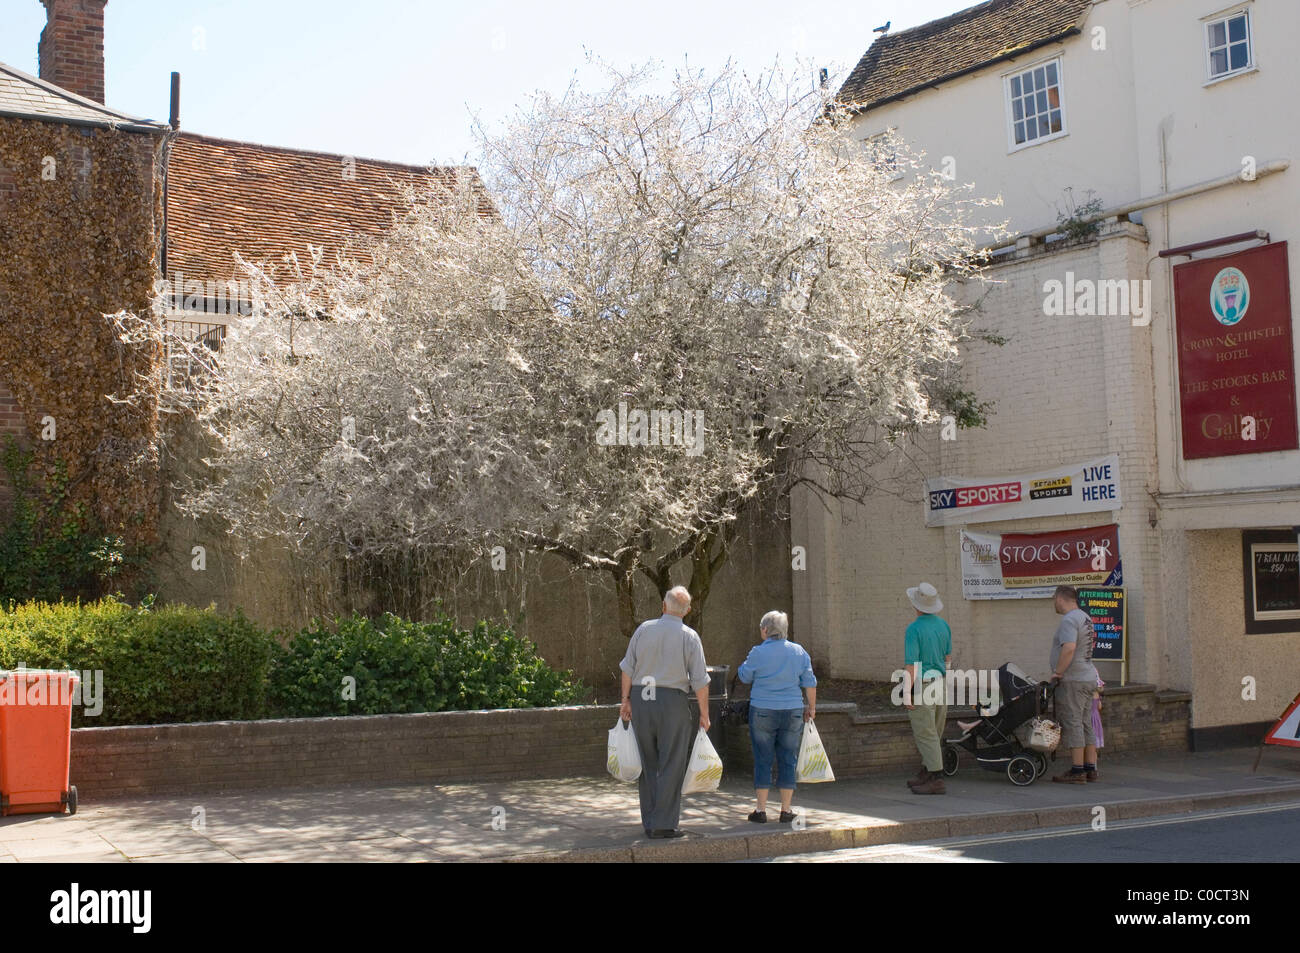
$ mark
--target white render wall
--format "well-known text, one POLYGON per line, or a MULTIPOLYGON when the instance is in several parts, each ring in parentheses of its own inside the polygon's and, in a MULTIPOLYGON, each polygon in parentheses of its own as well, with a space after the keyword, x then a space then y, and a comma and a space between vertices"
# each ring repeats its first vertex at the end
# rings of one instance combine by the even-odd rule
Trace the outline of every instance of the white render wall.
POLYGON ((1090 10, 1082 35, 1038 49, 951 82, 867 112, 858 119, 851 136, 865 140, 892 129, 913 148, 925 152, 928 166, 942 170, 945 156, 953 158, 956 183, 974 185, 979 196, 1003 198, 1003 206, 985 209, 982 217, 989 223, 1008 221, 1013 234, 1056 224, 1058 211, 1069 211, 1065 189, 1072 188, 1075 202, 1085 201, 1089 188, 1109 207, 1136 196, 1139 190, 1135 114, 1133 60, 1128 27, 1129 10, 1124 0, 1103 0, 1090 10), (1061 56, 1062 98, 1066 136, 1012 150, 1009 141, 1004 76, 1023 70, 1061 56), (1105 30, 1105 50, 1093 50, 1093 28, 1105 30))

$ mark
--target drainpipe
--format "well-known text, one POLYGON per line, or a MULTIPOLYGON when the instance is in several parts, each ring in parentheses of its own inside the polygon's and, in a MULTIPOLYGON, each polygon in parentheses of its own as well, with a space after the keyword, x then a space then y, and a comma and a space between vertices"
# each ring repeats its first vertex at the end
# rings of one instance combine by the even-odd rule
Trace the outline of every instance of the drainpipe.
MULTIPOLYGON (((1171 259, 1166 262, 1166 285, 1171 318, 1167 332, 1168 342, 1167 355, 1169 379, 1172 383, 1175 399, 1181 394, 1176 356, 1177 350, 1177 337, 1172 318, 1174 306, 1173 263, 1171 259)), ((1170 427, 1174 442, 1174 463, 1175 482, 1180 493, 1188 489, 1185 477, 1185 461, 1182 454, 1182 439, 1177 410, 1171 406, 1170 427)), ((1168 193, 1168 138, 1171 131, 1173 115, 1164 117, 1159 126, 1160 145, 1161 192, 1168 193)), ((1162 209, 1162 216, 1164 237, 1162 249, 1171 248, 1171 207, 1167 202, 1162 209)))
MULTIPOLYGON (((162 233, 160 245, 161 267, 161 276, 164 281, 168 281, 168 199, 169 193, 168 182, 171 146, 179 132, 180 73, 173 71, 171 77, 169 120, 170 131, 165 136, 163 145, 162 166, 162 233)), ((172 307, 174 306, 177 289, 173 289, 172 307)))

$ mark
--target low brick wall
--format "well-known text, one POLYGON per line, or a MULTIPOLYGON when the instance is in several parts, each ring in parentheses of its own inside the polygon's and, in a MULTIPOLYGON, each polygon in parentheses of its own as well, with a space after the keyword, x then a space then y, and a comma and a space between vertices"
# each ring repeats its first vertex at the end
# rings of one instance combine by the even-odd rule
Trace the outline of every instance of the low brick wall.
MULTIPOLYGON (((601 776, 604 772, 606 733, 616 719, 617 705, 537 709, 74 729, 72 733, 71 780, 83 798, 353 784, 483 782, 555 777, 601 776)), ((905 714, 861 715, 855 704, 820 704, 817 723, 837 777, 848 779, 913 768, 919 762, 905 714)), ((1188 750, 1190 695, 1137 686, 1108 689, 1103 713, 1107 748, 1116 751, 1188 750)), ((753 771, 746 726, 729 726, 723 754, 730 771, 753 771)), ((950 723, 967 710, 953 710, 950 723)))
POLYGON ((70 777, 81 798, 279 787, 328 786, 358 783, 435 783, 594 775, 604 773, 606 734, 617 717, 617 706, 585 707, 292 719, 76 729, 72 731, 70 777))
POLYGON ((1131 685, 1123 687, 1107 687, 1103 698, 1102 719, 1105 748, 1126 752, 1191 751, 1191 693, 1176 691, 1160 691, 1149 685, 1131 685))
MULTIPOLYGON (((921 765, 906 712, 864 715, 852 704, 827 703, 818 705, 817 727, 837 778, 861 778, 876 773, 914 769, 921 765)), ((1191 694, 1156 690, 1153 685, 1133 685, 1106 688, 1102 713, 1104 747, 1102 757, 1108 752, 1188 751, 1189 739, 1191 694)), ((752 772, 752 758, 746 726, 729 730, 725 758, 730 766, 752 772)), ((947 738, 961 734, 956 721, 974 718, 971 708, 953 708, 949 710, 947 738)))

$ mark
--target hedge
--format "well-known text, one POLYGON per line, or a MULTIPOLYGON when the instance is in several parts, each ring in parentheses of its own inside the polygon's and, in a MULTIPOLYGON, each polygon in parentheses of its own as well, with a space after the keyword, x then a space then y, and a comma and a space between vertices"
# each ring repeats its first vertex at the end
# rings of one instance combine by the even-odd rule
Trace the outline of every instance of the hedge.
POLYGON ((133 607, 111 598, 91 603, 28 603, 0 609, 0 668, 52 668, 103 673, 103 712, 87 716, 84 705, 74 708, 73 727, 290 717, 532 707, 571 703, 586 691, 572 673, 551 670, 529 641, 516 637, 508 626, 484 621, 465 631, 442 613, 431 622, 412 622, 387 614, 375 620, 356 615, 327 624, 318 621, 296 633, 268 632, 243 616, 182 605, 133 607))
POLYGON ((29 603, 0 611, 0 668, 69 668, 79 672, 102 672, 103 711, 94 717, 85 715, 84 705, 73 709, 73 727, 255 719, 267 716, 265 684, 278 646, 272 636, 238 613, 232 616, 182 605, 157 608, 136 608, 108 598, 94 603, 29 603))

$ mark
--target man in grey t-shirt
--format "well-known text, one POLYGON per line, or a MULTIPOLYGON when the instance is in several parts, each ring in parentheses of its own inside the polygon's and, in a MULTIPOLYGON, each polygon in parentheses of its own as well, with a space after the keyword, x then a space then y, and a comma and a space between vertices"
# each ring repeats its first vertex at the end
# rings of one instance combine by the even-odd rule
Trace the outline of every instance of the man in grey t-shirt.
POLYGON ((1098 673, 1092 661, 1095 639, 1095 630, 1090 618, 1078 605, 1078 591, 1072 586, 1058 586, 1054 594, 1055 612, 1062 617, 1054 635, 1050 659, 1057 715, 1061 722, 1063 742, 1070 749, 1072 766, 1069 772, 1053 777, 1054 782, 1083 783, 1099 780, 1096 767, 1097 749, 1091 714, 1092 697, 1097 685, 1098 673))

